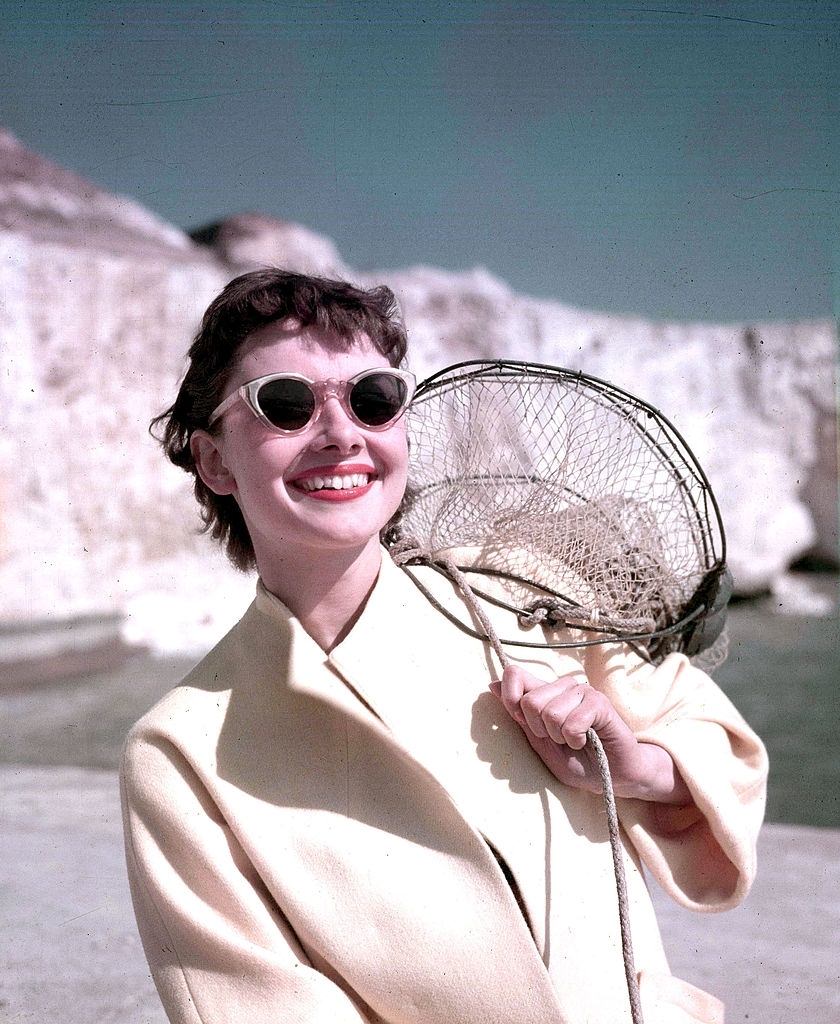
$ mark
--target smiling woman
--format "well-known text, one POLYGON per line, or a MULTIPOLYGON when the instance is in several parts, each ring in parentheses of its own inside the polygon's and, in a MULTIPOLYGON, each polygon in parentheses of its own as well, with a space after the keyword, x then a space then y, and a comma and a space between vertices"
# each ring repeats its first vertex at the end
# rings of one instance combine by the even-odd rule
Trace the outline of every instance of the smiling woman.
MULTIPOLYGON (((126 742, 121 774, 128 869, 140 932, 158 990, 172 1022, 448 1024, 580 1022, 611 1024, 630 1018, 609 843, 596 776, 583 748, 587 729, 596 728, 609 758, 618 805, 641 1000, 648 1024, 713 1024, 722 1013, 718 1000, 670 975, 641 869, 643 862, 675 899, 695 909, 724 910, 744 898, 755 871, 755 840, 763 809, 766 758, 760 742, 713 682, 676 653, 654 668, 620 644, 518 655, 487 691, 488 649, 437 612, 380 545, 380 534, 401 506, 409 467, 404 413, 413 393, 414 377, 401 368, 407 341, 391 293, 266 269, 234 280, 206 311, 177 400, 159 420, 168 457, 192 474, 204 521, 238 567, 258 569, 257 598, 238 624, 180 685, 137 723, 126 742)), ((422 578, 441 603, 465 613, 457 590, 431 572, 422 578)))
POLYGON ((348 602, 358 608, 375 580, 379 565, 379 533, 397 509, 405 488, 407 457, 405 432, 401 419, 415 386, 412 374, 394 367, 405 357, 406 340, 392 293, 386 288, 364 291, 347 284, 276 271, 259 271, 234 280, 208 309, 190 352, 190 365, 175 404, 155 422, 165 423, 164 446, 171 460, 195 475, 195 490, 208 529, 226 544, 230 559, 241 568, 258 567, 262 582, 297 614, 311 613, 310 632, 329 646, 347 625, 348 602), (343 595, 334 622, 318 592, 325 574, 341 578, 343 595), (308 581, 314 582, 316 593, 309 594, 308 581))

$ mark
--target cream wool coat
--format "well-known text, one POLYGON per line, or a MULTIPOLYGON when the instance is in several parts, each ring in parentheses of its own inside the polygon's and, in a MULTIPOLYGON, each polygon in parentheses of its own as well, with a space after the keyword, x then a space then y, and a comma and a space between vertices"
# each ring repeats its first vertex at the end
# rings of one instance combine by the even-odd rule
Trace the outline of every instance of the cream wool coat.
MULTIPOLYGON (((487 686, 498 673, 484 644, 456 630, 384 554, 379 580, 348 638, 326 655, 285 607, 262 587, 244 617, 192 673, 137 724, 128 737, 121 772, 128 868, 138 924, 155 982, 171 1022, 187 1024, 341 1024, 364 1021, 410 1024, 617 1024, 630 1018, 620 948, 614 881, 602 798, 563 786, 547 771, 487 686)), ((691 791, 696 807, 657 809, 641 801, 620 800, 635 952, 647 1024, 722 1021, 721 1003, 669 974, 640 863, 682 904, 701 910, 725 910, 744 898, 755 872, 755 841, 763 812, 766 760, 761 744, 719 689, 679 654, 653 670, 613 644, 573 658, 568 652, 526 651, 515 658, 544 679, 575 671, 607 693, 639 737, 669 749, 691 791)), ((448 582, 431 582, 445 600, 458 603, 448 582)))

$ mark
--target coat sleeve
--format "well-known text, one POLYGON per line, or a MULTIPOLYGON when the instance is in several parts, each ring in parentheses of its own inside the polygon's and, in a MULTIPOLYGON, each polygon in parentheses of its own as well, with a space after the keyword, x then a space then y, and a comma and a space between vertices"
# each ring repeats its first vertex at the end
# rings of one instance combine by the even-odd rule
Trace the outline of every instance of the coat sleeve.
POLYGON ((694 910, 715 911, 733 908, 745 898, 754 879, 756 867, 756 843, 764 812, 768 764, 763 744, 717 685, 682 655, 671 654, 655 669, 620 645, 589 648, 584 665, 591 684, 605 692, 641 741, 657 744, 670 753, 690 791, 694 803, 684 808, 629 799, 618 800, 619 815, 624 831, 653 875, 676 901, 694 910))
POLYGON ((157 989, 171 1024, 324 1024, 358 1024, 368 1019, 337 983, 315 969, 206 790, 182 754, 169 741, 134 730, 127 741, 120 772, 128 874, 139 931, 157 989))

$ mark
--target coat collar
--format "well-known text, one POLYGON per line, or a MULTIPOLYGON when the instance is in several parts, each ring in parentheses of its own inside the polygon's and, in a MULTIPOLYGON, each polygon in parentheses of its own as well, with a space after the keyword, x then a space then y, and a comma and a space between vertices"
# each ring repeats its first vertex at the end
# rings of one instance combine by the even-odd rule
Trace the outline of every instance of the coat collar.
MULTIPOLYGON (((402 837, 436 857, 427 864, 449 864, 437 884, 424 886, 422 900, 407 892, 405 906, 398 902, 388 911, 394 927, 411 918, 418 933, 439 931, 443 920, 454 924, 451 899, 454 884, 479 920, 461 920, 468 947, 473 945, 481 965, 473 964, 473 983, 496 988, 495 1000, 507 1007, 505 1020, 561 1020, 555 992, 535 940, 481 828, 461 811, 463 804, 441 780, 441 775, 413 742, 417 735, 404 727, 411 718, 430 663, 428 642, 446 663, 446 650, 439 650, 451 633, 465 641, 457 669, 464 671, 463 651, 467 649, 472 688, 489 678, 483 645, 462 635, 432 607, 385 552, 379 576, 363 610, 347 637, 328 655, 318 646, 284 604, 259 584, 256 603, 264 631, 266 616, 276 625, 275 640, 264 650, 275 664, 284 663, 284 670, 273 677, 285 691, 282 742, 271 745, 281 758, 294 744, 296 708, 303 707, 307 716, 319 701, 323 710, 323 729, 310 717, 306 724, 311 762, 332 766, 343 755, 349 758, 346 770, 353 786, 352 806, 345 813, 372 827, 368 859, 386 872, 394 840, 402 837), (336 751, 336 711, 346 721, 348 752, 336 751)), ((347 785, 344 771, 328 784, 329 771, 312 785, 330 790, 318 795, 322 805, 338 810, 347 785)), ((424 967, 444 977, 452 962, 447 949, 430 948, 424 967)), ((450 745, 445 736, 438 736, 442 749, 450 745)), ((302 846, 313 841, 305 835, 298 840, 302 846)), ((496 700, 486 692, 487 708, 496 700)), ((396 944, 389 955, 399 958, 396 944)), ((467 728, 466 742, 475 746, 467 728)))

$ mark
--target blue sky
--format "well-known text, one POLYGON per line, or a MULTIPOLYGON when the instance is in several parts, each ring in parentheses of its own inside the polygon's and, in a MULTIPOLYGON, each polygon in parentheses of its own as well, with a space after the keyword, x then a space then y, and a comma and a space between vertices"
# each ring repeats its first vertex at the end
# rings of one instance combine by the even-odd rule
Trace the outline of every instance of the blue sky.
POLYGON ((520 291, 584 307, 683 319, 778 319, 830 315, 840 253, 840 2, 498 3, 470 0, 453 3, 245 2, 167 3, 39 2, 5 3, 0 62, 0 121, 27 145, 113 191, 131 196, 172 222, 189 229, 242 210, 260 210, 332 236, 348 264, 367 270, 425 263, 456 270, 482 264, 520 291))

